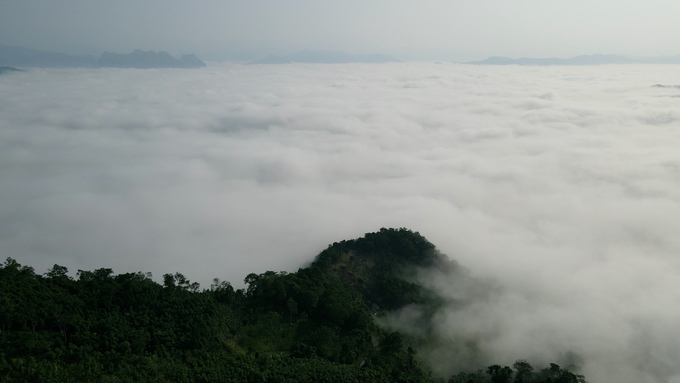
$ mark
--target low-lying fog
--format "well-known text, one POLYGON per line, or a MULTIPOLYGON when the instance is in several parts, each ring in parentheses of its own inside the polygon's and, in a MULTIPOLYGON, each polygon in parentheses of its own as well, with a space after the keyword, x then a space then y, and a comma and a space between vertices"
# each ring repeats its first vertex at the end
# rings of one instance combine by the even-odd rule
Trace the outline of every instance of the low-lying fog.
MULTIPOLYGON (((56 263, 72 270, 111 267, 115 272, 152 271, 157 281, 163 273, 178 271, 207 287, 213 277, 229 280, 238 288, 247 273, 269 270, 297 270, 333 241, 354 238, 383 227, 406 227, 418 231, 480 279, 495 279, 505 292, 462 311, 440 312, 442 342, 454 344, 462 336, 474 337, 489 362, 511 364, 515 359, 556 360, 570 351, 582 359, 590 382, 680 382, 680 154, 680 90, 653 84, 679 85, 678 66, 495 67, 424 63, 374 65, 284 65, 276 66, 212 65, 202 70, 32 70, 0 76, 0 257, 12 257, 42 273, 56 263)), ((445 281, 438 283, 444 293, 451 293, 445 281)))

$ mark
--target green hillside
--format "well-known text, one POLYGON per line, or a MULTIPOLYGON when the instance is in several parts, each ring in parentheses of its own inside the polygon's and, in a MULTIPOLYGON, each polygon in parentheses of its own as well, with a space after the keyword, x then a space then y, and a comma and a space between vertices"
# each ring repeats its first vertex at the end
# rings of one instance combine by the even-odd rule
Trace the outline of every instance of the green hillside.
POLYGON ((163 284, 155 283, 147 273, 114 274, 111 269, 79 270, 75 279, 68 276, 68 269, 57 264, 43 276, 9 258, 0 268, 0 382, 435 382, 582 382, 584 378, 556 366, 534 372, 532 366, 521 360, 511 368, 494 365, 483 371, 461 373, 452 377, 434 377, 406 338, 380 325, 379 316, 413 303, 435 307, 441 299, 412 280, 416 268, 455 268, 456 264, 450 261, 422 236, 406 229, 382 229, 358 239, 335 243, 322 252, 309 267, 291 273, 270 271, 245 277, 247 288, 235 290, 230 283, 217 280, 207 289, 202 290, 179 273, 163 275, 163 284))

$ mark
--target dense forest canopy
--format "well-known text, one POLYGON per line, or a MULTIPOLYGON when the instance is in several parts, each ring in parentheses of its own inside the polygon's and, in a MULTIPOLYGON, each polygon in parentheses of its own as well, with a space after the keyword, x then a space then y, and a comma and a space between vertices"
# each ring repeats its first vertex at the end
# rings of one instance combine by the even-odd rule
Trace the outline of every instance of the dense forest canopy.
POLYGON ((204 290, 179 273, 164 275, 162 285, 152 280, 150 273, 114 274, 111 269, 78 270, 76 278, 69 277, 67 267, 56 265, 42 275, 10 258, 0 265, 0 382, 426 382, 527 382, 576 383, 585 381, 583 377, 555 364, 537 370, 522 358, 512 366, 492 365, 482 370, 464 371, 449 377, 435 376, 417 354, 417 342, 381 324, 380 316, 408 305, 437 306, 442 298, 410 278, 416 269, 432 267, 454 269, 458 267, 418 233, 405 229, 382 229, 358 239, 335 243, 319 254, 312 264, 293 273, 267 271, 245 277, 247 288, 235 290, 230 283, 216 278, 210 288, 204 290))

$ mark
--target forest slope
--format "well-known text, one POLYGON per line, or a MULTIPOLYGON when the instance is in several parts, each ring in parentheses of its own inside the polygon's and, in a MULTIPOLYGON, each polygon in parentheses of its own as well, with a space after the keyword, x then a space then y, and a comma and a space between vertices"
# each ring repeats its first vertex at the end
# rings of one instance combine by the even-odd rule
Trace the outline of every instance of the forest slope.
MULTIPOLYGON (((362 238, 333 244, 319 255, 310 266, 291 273, 270 271, 245 277, 247 288, 235 290, 230 283, 215 279, 209 289, 202 290, 179 273, 163 275, 163 284, 154 282, 149 273, 130 273, 115 275, 111 269, 79 270, 76 278, 69 277, 66 267, 56 265, 43 276, 9 258, 0 268, 0 382, 323 382, 424 382, 443 381, 444 377, 434 377, 402 335, 381 325, 377 315, 415 302, 423 305, 436 304, 436 296, 408 278, 418 267, 456 267, 423 237, 406 229, 381 229, 362 238)), ((449 378, 449 382, 584 382, 583 378, 555 365, 537 372, 525 361, 519 360, 513 368, 493 365, 482 371, 462 373, 449 378)))

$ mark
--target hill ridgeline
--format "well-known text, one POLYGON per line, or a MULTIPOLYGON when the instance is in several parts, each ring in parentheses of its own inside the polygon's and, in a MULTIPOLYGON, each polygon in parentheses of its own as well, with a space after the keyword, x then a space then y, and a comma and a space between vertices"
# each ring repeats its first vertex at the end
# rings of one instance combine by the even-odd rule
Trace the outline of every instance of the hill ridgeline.
POLYGON ((435 373, 417 351, 427 339, 404 334, 385 324, 383 318, 406 307, 417 305, 426 309, 446 304, 446 300, 414 279, 420 270, 434 269, 443 270, 454 277, 465 273, 418 233, 405 229, 382 229, 358 239, 334 243, 318 255, 311 265, 292 273, 270 271, 245 276, 246 288, 235 290, 229 282, 215 279, 209 288, 203 289, 179 273, 163 275, 163 283, 156 283, 147 272, 115 274, 111 269, 78 270, 76 278, 70 276, 66 267, 56 265, 43 275, 9 257, 0 268, 0 382, 345 382, 447 382, 454 383, 483 382, 583 383, 585 378, 555 364, 539 370, 520 358, 513 366, 492 365, 481 369, 471 365, 448 377, 435 373))

